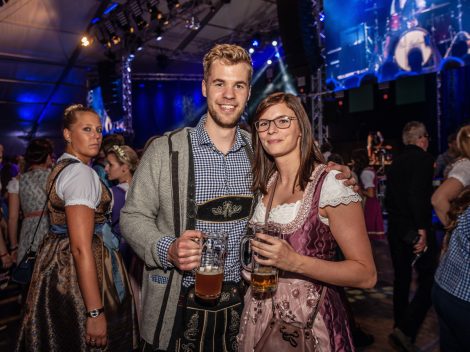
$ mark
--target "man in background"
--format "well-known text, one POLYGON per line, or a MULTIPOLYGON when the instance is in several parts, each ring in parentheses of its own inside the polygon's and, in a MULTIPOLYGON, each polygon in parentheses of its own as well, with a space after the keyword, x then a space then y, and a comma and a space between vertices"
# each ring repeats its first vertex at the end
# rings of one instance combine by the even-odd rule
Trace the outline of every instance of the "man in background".
POLYGON ((431 198, 433 190, 432 182, 434 171, 434 161, 432 155, 427 152, 429 144, 429 136, 423 122, 411 121, 406 124, 402 133, 403 142, 405 146, 403 152, 394 160, 387 174, 386 193, 385 203, 388 213, 388 238, 394 271, 394 290, 393 295, 394 329, 389 338, 391 344, 401 350, 410 351, 416 351, 415 341, 420 327, 431 304, 431 291, 433 283, 433 278, 437 263, 435 239, 431 229, 432 213, 431 198), (417 270, 418 277, 416 291, 410 302, 409 298, 413 267, 417 270))

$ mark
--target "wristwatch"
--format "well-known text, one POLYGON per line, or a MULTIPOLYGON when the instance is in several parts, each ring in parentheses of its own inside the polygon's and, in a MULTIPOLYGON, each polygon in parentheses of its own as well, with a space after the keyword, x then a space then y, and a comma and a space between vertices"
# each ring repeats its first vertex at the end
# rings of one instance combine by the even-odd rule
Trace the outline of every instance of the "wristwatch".
POLYGON ((104 312, 104 307, 102 307, 100 308, 91 310, 85 313, 87 317, 96 318, 101 314, 104 312))

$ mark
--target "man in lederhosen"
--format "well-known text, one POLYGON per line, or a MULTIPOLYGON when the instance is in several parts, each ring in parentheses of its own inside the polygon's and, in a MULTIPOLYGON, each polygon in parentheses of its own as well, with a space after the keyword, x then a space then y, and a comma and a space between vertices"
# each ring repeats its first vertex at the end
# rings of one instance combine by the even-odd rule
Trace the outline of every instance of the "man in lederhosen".
POLYGON ((251 136, 237 126, 250 94, 250 85, 252 74, 252 65, 250 55, 240 46, 224 44, 215 46, 204 56, 204 79, 202 83, 202 93, 207 99, 208 111, 195 128, 185 128, 156 139, 148 148, 141 161, 128 195, 121 217, 122 234, 145 263, 142 297, 143 311, 141 326, 141 335, 144 341, 143 350, 237 351, 236 338, 242 306, 242 296, 239 286, 240 282, 239 245, 252 207, 253 195, 251 188, 251 136), (195 239, 201 237, 202 232, 224 230, 229 236, 227 257, 225 263, 223 292, 216 306, 204 306, 194 300, 194 274, 191 270, 198 266, 200 259, 200 247, 195 239), (238 211, 220 212, 211 211, 224 204, 238 211))

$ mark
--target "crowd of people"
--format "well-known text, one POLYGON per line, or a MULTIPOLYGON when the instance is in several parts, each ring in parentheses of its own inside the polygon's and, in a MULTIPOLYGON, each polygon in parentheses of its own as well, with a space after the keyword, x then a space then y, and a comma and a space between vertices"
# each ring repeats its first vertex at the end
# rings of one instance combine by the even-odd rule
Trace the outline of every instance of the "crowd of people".
POLYGON ((355 324, 344 291, 344 287, 373 288, 377 277, 370 240, 388 238, 394 270, 394 328, 389 337, 394 346, 406 351, 416 351, 415 341, 427 312, 434 302, 439 319, 442 351, 464 351, 469 341, 467 330, 470 314, 470 211, 470 126, 463 127, 456 136, 455 153, 440 187, 433 193, 434 159, 427 151, 429 140, 425 125, 412 120, 403 129, 404 150, 388 168, 385 206, 388 213, 388 228, 386 233, 380 203, 377 197, 377 174, 370 164, 367 149, 352 151, 352 170, 340 163, 329 165, 313 137, 311 122, 298 97, 288 93, 272 93, 260 102, 252 119, 252 134, 240 128, 239 122, 250 95, 253 70, 250 55, 238 45, 218 44, 204 56, 202 91, 207 100, 207 111, 195 127, 171 131, 148 142, 141 157, 118 135, 103 136, 100 118, 93 110, 79 104, 68 106, 63 115, 64 152, 56 161, 50 141, 36 138, 28 144, 23 163, 1 160, 2 210, 0 253, 3 267, 15 271, 31 253, 35 253, 34 269, 28 281, 22 284, 24 305, 15 351, 271 351, 274 342, 280 352, 302 343, 305 351, 356 351, 355 324), (228 236, 220 298, 209 303, 199 300, 195 291, 195 270, 200 266, 205 234, 223 230, 228 236), (258 296, 250 285, 250 273, 242 273, 240 242, 250 224, 269 223, 280 231, 276 237, 257 232, 249 243, 256 263, 277 269, 277 290, 258 296), (276 339, 270 329, 271 316, 301 328, 302 334, 276 339), (432 206, 446 230, 440 264, 432 223, 432 206), (413 269, 418 273, 418 287, 409 301, 413 269))

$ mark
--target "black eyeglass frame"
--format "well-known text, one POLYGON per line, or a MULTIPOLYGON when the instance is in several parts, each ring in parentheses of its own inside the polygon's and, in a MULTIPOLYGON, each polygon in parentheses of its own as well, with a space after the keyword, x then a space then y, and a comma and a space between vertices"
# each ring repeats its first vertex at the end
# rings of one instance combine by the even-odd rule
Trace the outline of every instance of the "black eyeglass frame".
POLYGON ((272 122, 274 122, 274 124, 277 128, 282 129, 286 129, 290 127, 291 125, 291 121, 293 120, 297 120, 297 117, 293 117, 285 115, 283 116, 279 116, 272 120, 262 119, 259 120, 254 123, 254 126, 257 132, 263 132, 268 131, 270 127, 272 122), (279 126, 278 123, 281 119, 286 119, 286 117, 289 121, 289 125, 287 126, 279 126), (267 128, 260 130, 259 127, 260 122, 266 122, 268 123, 267 128))

